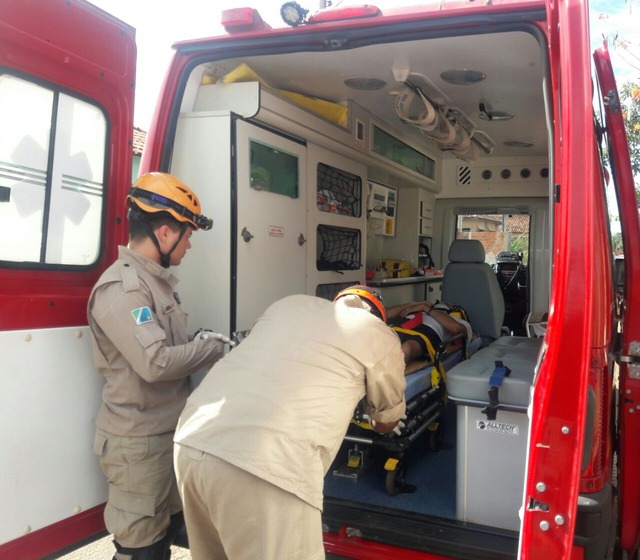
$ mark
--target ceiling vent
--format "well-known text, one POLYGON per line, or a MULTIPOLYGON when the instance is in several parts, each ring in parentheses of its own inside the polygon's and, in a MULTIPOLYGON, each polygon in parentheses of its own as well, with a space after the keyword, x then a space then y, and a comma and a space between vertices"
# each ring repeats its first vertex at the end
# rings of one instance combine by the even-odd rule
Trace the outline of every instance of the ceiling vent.
POLYGON ((458 169, 457 183, 461 186, 469 186, 471 183, 471 170, 469 166, 459 166, 458 169))
POLYGON ((483 168, 477 168, 472 170, 472 181, 491 182, 500 182, 504 181, 515 182, 537 182, 548 177, 548 168, 544 167, 532 166, 507 168, 494 166, 488 166, 483 168))

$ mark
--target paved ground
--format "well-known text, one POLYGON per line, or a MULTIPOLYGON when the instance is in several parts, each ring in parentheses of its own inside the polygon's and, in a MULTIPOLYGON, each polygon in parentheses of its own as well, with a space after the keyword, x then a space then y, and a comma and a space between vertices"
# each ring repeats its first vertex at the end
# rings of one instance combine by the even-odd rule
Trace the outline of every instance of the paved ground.
MULTIPOLYGON (((61 560, 112 560, 114 549, 111 536, 107 536, 73 552, 57 557, 61 560)), ((188 549, 173 546, 171 560, 191 560, 191 555, 188 549)))
MULTIPOLYGON (((73 552, 56 558, 59 560, 111 560, 114 550, 111 537, 105 537, 73 552)), ((188 549, 174 546, 172 550, 171 560, 191 560, 191 555, 188 549)), ((327 553, 326 560, 348 560, 327 553)))
MULTIPOLYGON (((114 549, 112 543, 112 538, 109 536, 98 540, 86 546, 68 554, 56 557, 59 560, 111 560, 113 555, 114 549)), ((190 550, 179 547, 173 546, 171 560, 191 560, 190 550)), ((347 560, 342 557, 326 554, 326 560, 347 560)))

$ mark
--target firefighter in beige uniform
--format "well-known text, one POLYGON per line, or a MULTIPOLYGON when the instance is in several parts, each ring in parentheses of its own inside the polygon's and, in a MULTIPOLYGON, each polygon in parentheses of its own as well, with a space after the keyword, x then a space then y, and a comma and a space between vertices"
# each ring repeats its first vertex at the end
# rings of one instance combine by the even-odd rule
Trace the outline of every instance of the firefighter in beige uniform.
POLYGON ((365 408, 376 431, 389 432, 404 415, 404 361, 398 337, 384 322, 385 310, 379 295, 365 287, 353 287, 340 293, 335 303, 308 295, 292 295, 272 304, 255 324, 249 336, 216 365, 189 398, 176 431, 176 473, 183 504, 193 560, 315 560, 324 558, 321 522, 323 479, 338 451, 357 403, 365 396, 365 408))
POLYGON ((208 368, 223 355, 226 336, 210 334, 189 343, 187 332, 187 315, 182 312, 175 288, 177 280, 166 268, 179 264, 190 244, 189 239, 194 229, 211 229, 211 220, 201 215, 198 199, 187 186, 169 174, 149 173, 138 179, 127 196, 130 239, 128 247, 119 247, 119 259, 102 274, 89 299, 88 318, 92 334, 94 360, 98 370, 105 378, 103 402, 96 421, 97 427, 94 448, 109 484, 109 497, 105 512, 106 527, 114 535, 115 559, 164 560, 170 557, 170 546, 183 522, 172 462, 173 435, 178 418, 189 392, 189 375, 203 368, 208 368))

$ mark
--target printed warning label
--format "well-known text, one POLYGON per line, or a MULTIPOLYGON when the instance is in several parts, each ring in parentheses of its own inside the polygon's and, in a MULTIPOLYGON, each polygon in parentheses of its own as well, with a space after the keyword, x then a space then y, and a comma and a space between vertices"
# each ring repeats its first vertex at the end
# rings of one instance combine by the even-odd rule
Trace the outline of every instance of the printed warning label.
POLYGON ((278 226, 269 226, 268 229, 268 235, 274 237, 283 237, 284 235, 284 227, 278 226))
POLYGON ((501 422, 485 420, 476 420, 476 429, 482 431, 494 433, 498 433, 515 436, 519 435, 519 426, 516 424, 501 423, 501 422))

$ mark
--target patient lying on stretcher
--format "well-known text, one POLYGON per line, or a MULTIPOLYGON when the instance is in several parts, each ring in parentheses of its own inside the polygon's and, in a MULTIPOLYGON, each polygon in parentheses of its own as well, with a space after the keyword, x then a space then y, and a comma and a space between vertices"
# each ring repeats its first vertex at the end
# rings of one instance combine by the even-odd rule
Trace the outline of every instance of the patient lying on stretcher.
MULTIPOLYGON (((470 323, 461 317, 464 313, 459 307, 441 303, 433 305, 427 301, 417 301, 387 308, 388 324, 393 327, 400 338, 406 366, 408 366, 417 360, 434 359, 435 353, 444 341, 451 339, 457 335, 463 335, 469 342, 474 336, 470 323)), ((460 346, 454 344, 446 350, 450 351, 460 346)), ((414 367, 408 367, 406 373, 413 371, 414 367)))

